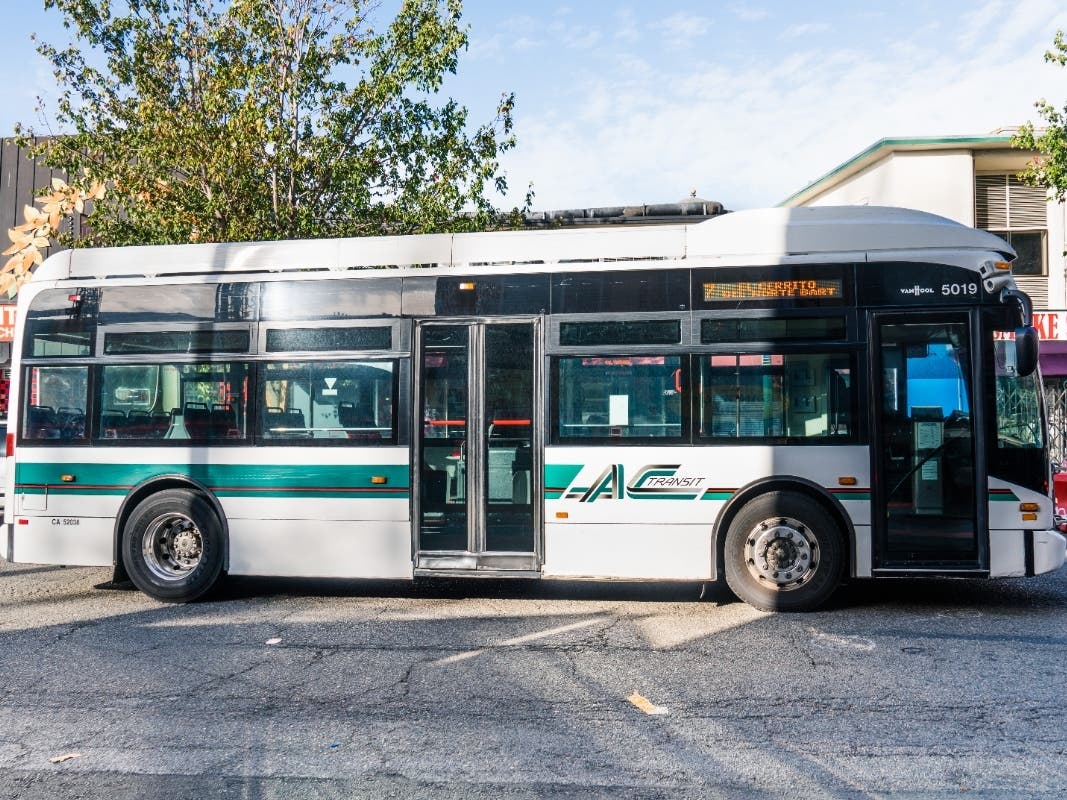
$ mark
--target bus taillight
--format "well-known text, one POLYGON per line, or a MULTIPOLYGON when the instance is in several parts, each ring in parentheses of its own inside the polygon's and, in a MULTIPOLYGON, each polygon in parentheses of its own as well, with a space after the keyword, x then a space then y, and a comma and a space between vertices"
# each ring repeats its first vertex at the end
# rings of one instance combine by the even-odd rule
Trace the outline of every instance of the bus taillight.
POLYGON ((15 438, 14 433, 9 432, 6 436, 6 456, 10 456, 14 455, 14 450, 15 438))

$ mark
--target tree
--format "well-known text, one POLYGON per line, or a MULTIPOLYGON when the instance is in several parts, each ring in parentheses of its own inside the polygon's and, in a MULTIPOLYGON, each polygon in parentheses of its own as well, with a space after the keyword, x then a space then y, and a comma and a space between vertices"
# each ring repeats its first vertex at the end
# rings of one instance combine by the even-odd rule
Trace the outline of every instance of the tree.
MULTIPOLYGON (((1037 129, 1029 122, 1022 126, 1012 141, 1014 147, 1038 151, 1040 155, 1034 158, 1019 176, 1031 185, 1048 187, 1054 199, 1062 202, 1067 196, 1067 106, 1060 110, 1043 99, 1034 104, 1045 124, 1037 129)), ((1063 30, 1055 34, 1053 49, 1045 52, 1045 61, 1067 67, 1067 41, 1063 30)))
POLYGON ((85 188, 70 185, 57 176, 52 180, 51 191, 35 200, 44 207, 39 210, 27 204, 24 208, 24 221, 8 230, 8 236, 12 243, 1 255, 10 257, 0 269, 0 292, 12 297, 29 278, 33 269, 44 261, 42 250, 52 244, 51 239, 56 237, 62 219, 74 213, 83 213, 87 203, 102 201, 106 193, 106 186, 101 182, 85 188))
POLYGON ((61 13, 74 41, 67 48, 40 43, 37 50, 50 60, 62 92, 55 114, 56 134, 41 144, 39 156, 85 186, 107 183, 107 195, 93 203, 88 220, 97 244, 118 245, 411 233, 484 227, 495 215, 486 192, 507 190, 498 157, 515 145, 512 127, 513 94, 503 95, 493 120, 471 130, 467 109, 450 98, 435 104, 446 73, 454 73, 468 36, 460 21, 462 0, 401 0, 397 14, 380 32, 372 24, 378 3, 364 0, 45 0, 45 7, 61 13))

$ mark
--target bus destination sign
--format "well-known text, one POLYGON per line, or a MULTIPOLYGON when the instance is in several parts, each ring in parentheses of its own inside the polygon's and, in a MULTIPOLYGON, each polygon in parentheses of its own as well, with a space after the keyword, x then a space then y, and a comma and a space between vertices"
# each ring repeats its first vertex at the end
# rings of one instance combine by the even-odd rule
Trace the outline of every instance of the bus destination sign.
POLYGON ((841 299, 843 295, 843 283, 841 279, 820 278, 816 279, 761 280, 716 281, 703 283, 704 302, 777 299, 841 299))

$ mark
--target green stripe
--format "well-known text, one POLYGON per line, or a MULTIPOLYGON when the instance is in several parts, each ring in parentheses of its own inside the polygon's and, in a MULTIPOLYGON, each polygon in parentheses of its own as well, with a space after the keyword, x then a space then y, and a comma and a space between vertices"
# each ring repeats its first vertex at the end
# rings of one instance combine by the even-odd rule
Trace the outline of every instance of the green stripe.
POLYGON ((702 495, 701 500, 727 501, 735 494, 731 491, 714 491, 708 490, 702 495))
POLYGON ((990 502, 1015 502, 1020 500, 1011 490, 989 490, 988 497, 990 502))
POLYGON ((49 492, 76 495, 124 495, 133 487, 151 478, 166 475, 180 475, 202 483, 221 497, 312 497, 407 498, 409 493, 408 465, 304 465, 165 464, 103 464, 83 462, 51 464, 19 463, 16 469, 16 491, 27 494, 42 494, 47 486, 49 492), (385 477, 385 484, 371 483, 373 476, 385 477), (74 475, 74 481, 63 482, 62 475, 74 475))
POLYGON ((549 499, 558 499, 575 478, 582 471, 583 465, 553 464, 545 464, 544 475, 545 496, 549 499))
POLYGON ((828 491, 840 501, 859 501, 868 502, 871 500, 871 496, 869 492, 839 492, 832 489, 828 491))

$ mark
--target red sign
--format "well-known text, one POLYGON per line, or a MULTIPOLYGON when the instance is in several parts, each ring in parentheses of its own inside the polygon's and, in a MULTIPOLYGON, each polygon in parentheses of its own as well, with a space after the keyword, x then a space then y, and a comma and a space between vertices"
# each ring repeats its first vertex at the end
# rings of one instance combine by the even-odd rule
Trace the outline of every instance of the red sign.
POLYGON ((0 342, 12 342, 14 338, 14 334, 16 318, 16 310, 17 306, 13 304, 0 304, 0 342))
MULTIPOLYGON (((1033 311, 1033 325, 1038 330, 1039 338, 1044 341, 1057 340, 1067 340, 1067 311, 1062 310, 1033 311)), ((997 339, 1014 339, 1014 334, 1010 332, 996 332, 993 337, 997 339)))

